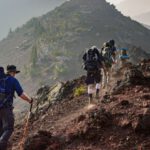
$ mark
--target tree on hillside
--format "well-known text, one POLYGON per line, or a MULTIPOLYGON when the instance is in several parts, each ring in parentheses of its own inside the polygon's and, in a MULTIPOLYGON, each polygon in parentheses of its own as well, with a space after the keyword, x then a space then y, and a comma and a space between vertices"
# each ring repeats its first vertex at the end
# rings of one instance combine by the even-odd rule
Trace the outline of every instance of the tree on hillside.
POLYGON ((31 56, 31 61, 32 67, 36 67, 38 56, 37 51, 37 47, 35 45, 32 47, 31 56))

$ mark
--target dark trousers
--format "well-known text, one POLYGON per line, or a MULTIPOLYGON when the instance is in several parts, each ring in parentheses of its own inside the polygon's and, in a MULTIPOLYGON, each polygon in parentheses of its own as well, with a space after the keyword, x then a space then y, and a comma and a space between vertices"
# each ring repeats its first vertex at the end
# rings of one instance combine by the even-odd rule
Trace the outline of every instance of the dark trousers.
POLYGON ((7 145, 8 141, 14 130, 14 118, 13 109, 11 108, 0 108, 0 150, 5 150, 7 149, 7 145))

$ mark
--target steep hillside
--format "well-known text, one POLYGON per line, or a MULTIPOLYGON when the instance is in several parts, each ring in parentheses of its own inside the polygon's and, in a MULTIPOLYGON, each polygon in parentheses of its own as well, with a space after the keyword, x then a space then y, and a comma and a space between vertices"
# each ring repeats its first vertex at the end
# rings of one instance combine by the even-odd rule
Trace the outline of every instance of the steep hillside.
MULTIPOLYGON (((115 39, 117 44, 121 47, 128 44, 132 45, 136 45, 138 47, 142 47, 141 53, 143 50, 149 52, 150 42, 149 44, 150 35, 150 31, 138 23, 134 21, 127 17, 124 17, 121 13, 117 11, 113 5, 109 5, 105 0, 71 0, 66 2, 62 5, 54 10, 43 16, 38 18, 33 18, 22 27, 15 30, 15 32, 10 32, 7 38, 0 42, 0 63, 3 65, 12 64, 16 64, 21 69, 22 73, 21 79, 24 79, 24 83, 29 86, 28 91, 34 90, 37 85, 52 82, 59 80, 67 80, 80 75, 82 71, 81 66, 81 56, 84 50, 94 45, 101 47, 102 43, 110 39, 115 39)), ((146 56, 148 55, 144 52, 143 52, 146 56)))
MULTIPOLYGON (((33 114, 30 119, 28 134, 25 138, 26 140, 23 150, 125 150, 129 149, 148 150, 150 149, 150 136, 149 134, 150 128, 150 60, 145 60, 138 65, 127 67, 122 71, 126 74, 112 78, 111 83, 116 83, 111 85, 111 93, 110 90, 106 96, 104 89, 101 89, 101 98, 98 100, 94 100, 93 104, 88 104, 86 92, 86 86, 84 83, 85 77, 81 77, 78 79, 57 84, 53 86, 46 86, 39 89, 34 104, 33 114)), ((22 138, 24 120, 17 124, 15 132, 11 140, 11 144, 14 150, 19 149, 19 143, 22 138)))

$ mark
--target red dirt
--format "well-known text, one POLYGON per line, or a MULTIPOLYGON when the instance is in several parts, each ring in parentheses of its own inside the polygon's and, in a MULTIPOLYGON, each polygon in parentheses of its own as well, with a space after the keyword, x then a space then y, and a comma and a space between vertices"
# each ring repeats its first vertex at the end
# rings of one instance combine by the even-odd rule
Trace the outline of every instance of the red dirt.
MULTIPOLYGON (((86 94, 78 97, 74 97, 70 96, 70 95, 55 105, 51 106, 45 114, 38 114, 38 118, 30 123, 30 132, 29 137, 26 142, 24 150, 128 150, 150 150, 150 81, 149 72, 144 71, 144 75, 143 84, 133 84, 129 86, 126 86, 118 93, 110 95, 109 101, 102 98, 97 102, 89 106, 86 94), (146 79, 146 84, 144 83, 146 79)), ((16 126, 15 132, 10 142, 13 143, 13 150, 19 150, 17 145, 21 138, 23 125, 21 124, 16 126)))

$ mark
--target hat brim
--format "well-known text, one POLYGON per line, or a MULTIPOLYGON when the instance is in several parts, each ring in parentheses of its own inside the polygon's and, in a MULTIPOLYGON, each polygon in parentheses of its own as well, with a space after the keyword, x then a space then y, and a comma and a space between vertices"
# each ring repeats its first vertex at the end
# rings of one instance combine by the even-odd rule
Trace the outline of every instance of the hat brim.
POLYGON ((13 72, 17 74, 21 72, 18 70, 13 71, 15 70, 10 70, 6 72, 9 73, 13 72))
POLYGON ((17 69, 16 74, 20 73, 19 69, 18 71, 17 69))

